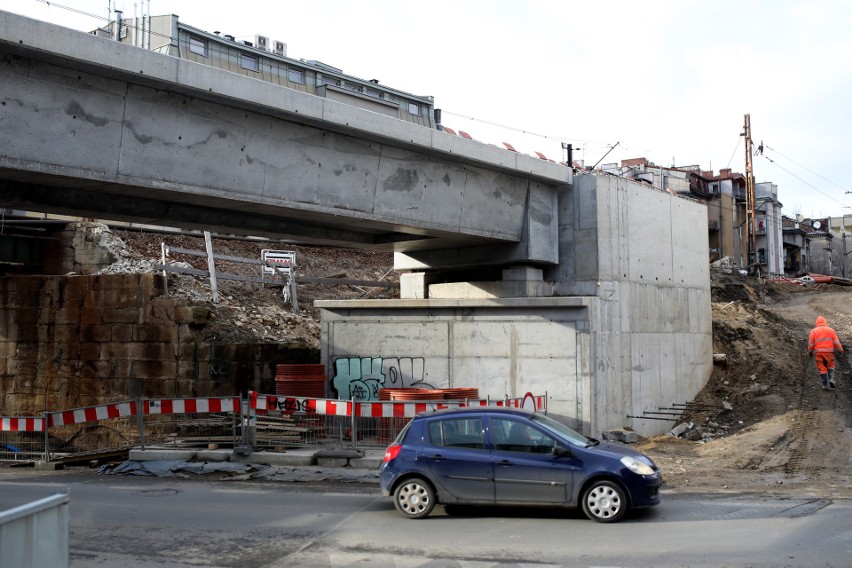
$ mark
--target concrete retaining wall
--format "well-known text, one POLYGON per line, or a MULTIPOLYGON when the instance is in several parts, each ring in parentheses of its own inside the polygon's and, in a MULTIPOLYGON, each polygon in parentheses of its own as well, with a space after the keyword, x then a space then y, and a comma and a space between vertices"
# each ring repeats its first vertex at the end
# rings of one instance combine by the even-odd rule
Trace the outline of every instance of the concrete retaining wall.
POLYGON ((589 374, 582 364, 589 359, 588 312, 586 305, 571 298, 531 298, 515 300, 495 300, 484 305, 481 300, 394 300, 351 302, 323 302, 323 344, 328 346, 323 359, 329 370, 330 384, 339 397, 377 400, 379 388, 453 388, 476 387, 481 398, 523 397, 528 391, 538 396, 547 392, 549 408, 573 426, 588 430, 590 418, 588 405, 589 374))

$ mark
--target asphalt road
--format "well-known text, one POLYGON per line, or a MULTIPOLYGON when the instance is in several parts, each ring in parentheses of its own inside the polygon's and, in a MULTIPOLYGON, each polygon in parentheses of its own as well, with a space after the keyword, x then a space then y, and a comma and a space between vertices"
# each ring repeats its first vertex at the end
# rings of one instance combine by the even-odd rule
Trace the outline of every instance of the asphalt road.
POLYGON ((216 567, 269 568, 290 566, 435 568, 530 567, 846 567, 852 557, 852 501, 765 498, 758 495, 702 494, 664 494, 662 506, 633 514, 616 525, 601 525, 590 521, 577 511, 502 508, 440 507, 427 519, 415 521, 402 518, 375 485, 361 484, 223 481, 211 476, 176 479, 100 475, 88 470, 24 474, 0 472, 0 509, 36 499, 65 486, 71 495, 71 564, 72 568, 107 567, 161 568, 216 567))

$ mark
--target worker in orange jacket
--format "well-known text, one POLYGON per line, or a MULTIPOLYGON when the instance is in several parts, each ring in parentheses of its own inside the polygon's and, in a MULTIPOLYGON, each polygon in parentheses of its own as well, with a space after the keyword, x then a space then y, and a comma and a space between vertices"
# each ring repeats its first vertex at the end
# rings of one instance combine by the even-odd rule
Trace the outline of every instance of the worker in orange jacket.
POLYGON ((823 390, 837 387, 834 380, 835 360, 835 352, 843 354, 843 348, 834 329, 828 326, 826 319, 822 316, 817 316, 815 323, 816 327, 810 331, 808 345, 809 356, 815 358, 817 368, 821 377, 823 390))

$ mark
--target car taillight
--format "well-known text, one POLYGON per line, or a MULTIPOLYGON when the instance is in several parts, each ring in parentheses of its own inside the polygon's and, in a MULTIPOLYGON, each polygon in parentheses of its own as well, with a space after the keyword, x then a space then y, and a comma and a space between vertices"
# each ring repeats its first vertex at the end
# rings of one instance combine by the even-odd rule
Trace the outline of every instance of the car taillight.
POLYGON ((401 450, 402 446, 398 444, 394 444, 386 448, 384 455, 383 462, 388 462, 393 460, 397 457, 401 450))

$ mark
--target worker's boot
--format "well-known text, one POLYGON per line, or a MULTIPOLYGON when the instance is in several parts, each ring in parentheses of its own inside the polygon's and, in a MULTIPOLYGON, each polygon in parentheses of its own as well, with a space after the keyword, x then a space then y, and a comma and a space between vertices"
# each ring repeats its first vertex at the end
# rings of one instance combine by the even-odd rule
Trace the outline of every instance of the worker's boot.
POLYGON ((836 385, 834 379, 834 373, 835 369, 834 368, 830 368, 829 370, 828 368, 828 383, 830 388, 835 389, 836 385))
POLYGON ((822 383, 822 388, 823 390, 827 390, 828 386, 827 385, 828 374, 820 374, 820 376, 822 383))

